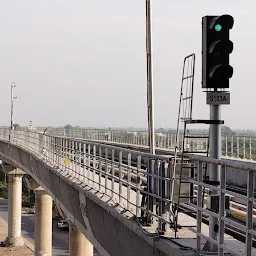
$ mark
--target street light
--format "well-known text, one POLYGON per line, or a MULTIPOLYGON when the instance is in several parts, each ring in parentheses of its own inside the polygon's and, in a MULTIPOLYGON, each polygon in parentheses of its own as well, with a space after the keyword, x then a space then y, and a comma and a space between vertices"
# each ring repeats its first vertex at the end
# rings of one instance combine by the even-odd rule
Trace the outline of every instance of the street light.
POLYGON ((13 113, 13 104, 14 106, 13 101, 15 99, 17 99, 17 97, 14 97, 13 94, 13 88, 17 86, 16 85, 15 82, 12 82, 11 85, 11 129, 14 129, 13 113))

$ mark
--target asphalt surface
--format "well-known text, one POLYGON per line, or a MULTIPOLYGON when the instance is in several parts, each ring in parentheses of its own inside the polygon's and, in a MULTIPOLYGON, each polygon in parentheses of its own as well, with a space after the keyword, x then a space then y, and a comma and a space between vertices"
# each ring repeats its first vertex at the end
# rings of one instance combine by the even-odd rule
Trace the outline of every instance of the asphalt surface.
MULTIPOLYGON (((52 255, 55 256, 65 256, 69 255, 68 250, 69 245, 68 244, 68 231, 60 230, 57 227, 57 221, 53 219, 53 242, 52 255)), ((22 236, 26 238, 30 242, 34 245, 34 238, 35 234, 34 232, 35 220, 35 215, 33 214, 27 214, 23 213, 22 216, 22 236)), ((8 200, 4 199, 0 199, 0 217, 7 221, 8 221, 8 200)))
MULTIPOLYGON (((57 228, 57 220, 53 220, 52 245, 52 255, 55 256, 68 256, 69 254, 69 249, 68 230, 61 230, 57 228)), ((22 216, 21 224, 22 232, 22 236, 27 239, 30 243, 34 244, 35 232, 34 234, 35 220, 35 214, 29 214, 23 213, 22 216)), ((0 217, 6 221, 8 221, 8 200, 6 199, 1 199, 0 197, 0 217)), ((100 255, 94 248, 94 256, 100 256, 100 255)))

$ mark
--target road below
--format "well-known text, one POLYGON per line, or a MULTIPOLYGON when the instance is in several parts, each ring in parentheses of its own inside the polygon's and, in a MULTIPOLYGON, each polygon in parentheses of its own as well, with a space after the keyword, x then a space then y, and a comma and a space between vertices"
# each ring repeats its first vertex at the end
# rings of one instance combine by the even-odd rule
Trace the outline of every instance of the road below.
MULTIPOLYGON (((53 239, 52 245, 53 245, 52 251, 52 255, 55 256, 65 256, 69 255, 68 249, 69 249, 68 235, 68 231, 60 230, 57 227, 57 221, 53 219, 53 231, 52 235, 53 239)), ((34 244, 34 239, 35 235, 34 231, 35 223, 35 215, 33 214, 28 214, 23 211, 22 216, 22 221, 21 219, 22 225, 22 236, 27 239, 30 243, 34 244)), ((6 221, 8 221, 8 200, 4 199, 0 199, 0 217, 6 221)), ((93 256, 100 256, 96 251, 93 256)))

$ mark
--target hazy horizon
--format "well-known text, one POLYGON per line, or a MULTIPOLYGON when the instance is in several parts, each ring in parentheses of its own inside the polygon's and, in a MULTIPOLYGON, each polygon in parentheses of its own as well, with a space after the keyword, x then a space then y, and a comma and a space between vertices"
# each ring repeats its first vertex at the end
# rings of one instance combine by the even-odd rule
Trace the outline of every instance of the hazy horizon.
MULTIPOLYGON (((72 128, 91 129, 103 129, 105 130, 110 128, 112 130, 125 130, 142 131, 146 131, 149 129, 146 127, 135 127, 129 126, 131 127, 119 126, 112 127, 104 126, 84 126, 74 125, 67 123, 69 124, 67 124, 63 126, 50 126, 52 125, 44 126, 36 126, 36 128, 63 128, 67 125, 71 125, 72 127, 72 128)), ((247 131, 256 132, 256 129, 247 129, 237 128, 227 127, 229 128, 233 131, 247 131)), ((174 131, 178 128, 176 127, 165 127, 167 128, 159 127, 155 127, 155 131, 160 129, 169 130, 174 130, 174 131)), ((201 128, 197 126, 190 126, 192 127, 188 129, 191 130, 208 130, 208 128, 201 128)), ((27 127, 27 125, 20 125, 20 127, 27 127)), ((181 125, 180 130, 183 130, 183 125, 181 125)), ((226 125, 221 125, 224 126, 226 125)))

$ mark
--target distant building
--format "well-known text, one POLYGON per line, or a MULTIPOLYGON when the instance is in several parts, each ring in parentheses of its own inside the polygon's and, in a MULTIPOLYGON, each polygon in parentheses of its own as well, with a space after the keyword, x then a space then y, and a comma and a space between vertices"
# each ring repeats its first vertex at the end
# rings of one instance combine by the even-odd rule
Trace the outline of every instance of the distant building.
POLYGON ((31 123, 33 122, 31 121, 30 121, 28 126, 27 129, 28 130, 33 131, 37 131, 37 129, 35 125, 31 123))

